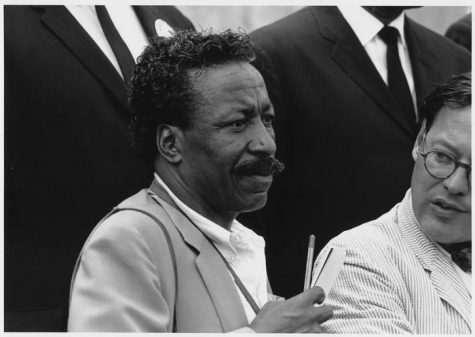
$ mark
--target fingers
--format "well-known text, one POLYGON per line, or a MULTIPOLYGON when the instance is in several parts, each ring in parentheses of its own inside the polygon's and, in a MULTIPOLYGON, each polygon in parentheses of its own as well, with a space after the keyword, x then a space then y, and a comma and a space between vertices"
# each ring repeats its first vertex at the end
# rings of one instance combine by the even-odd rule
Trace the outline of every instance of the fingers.
POLYGON ((321 324, 330 319, 333 315, 333 308, 325 306, 321 307, 313 308, 311 313, 312 319, 308 321, 304 326, 300 327, 296 332, 307 333, 323 333, 325 332, 321 326, 321 324))
POLYGON ((322 288, 318 286, 315 286, 299 294, 292 298, 298 301, 301 301, 310 305, 318 304, 322 304, 324 302, 325 298, 325 294, 322 288))
POLYGON ((328 320, 332 317, 333 317, 333 307, 329 306, 320 306, 322 307, 318 307, 314 308, 315 312, 314 314, 315 316, 316 322, 320 324, 328 320))
POLYGON ((323 289, 316 287, 300 294, 286 301, 279 302, 275 301, 269 302, 263 306, 261 310, 250 324, 250 327, 257 332, 322 332, 320 324, 330 319, 333 315, 333 308, 329 306, 314 307, 314 303, 322 303, 325 297, 323 289))
POLYGON ((315 301, 311 303, 313 304, 322 304, 324 301, 326 296, 324 291, 321 287, 317 286, 314 287, 310 289, 313 289, 315 293, 315 301))

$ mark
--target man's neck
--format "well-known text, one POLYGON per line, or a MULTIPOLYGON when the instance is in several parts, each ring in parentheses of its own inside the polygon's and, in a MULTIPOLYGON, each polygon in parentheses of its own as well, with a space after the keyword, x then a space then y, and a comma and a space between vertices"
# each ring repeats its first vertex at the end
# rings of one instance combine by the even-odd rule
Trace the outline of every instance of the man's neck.
POLYGON ((394 20, 402 14, 404 10, 399 7, 395 7, 385 6, 384 7, 378 6, 362 6, 362 7, 385 25, 388 25, 394 20))
POLYGON ((202 216, 222 227, 229 230, 237 215, 238 214, 227 213, 214 209, 208 205, 206 201, 200 198, 200 192, 190 190, 190 186, 178 175, 176 171, 172 171, 167 169, 160 169, 156 167, 157 174, 165 185, 163 186, 167 193, 171 194, 188 207, 202 216))

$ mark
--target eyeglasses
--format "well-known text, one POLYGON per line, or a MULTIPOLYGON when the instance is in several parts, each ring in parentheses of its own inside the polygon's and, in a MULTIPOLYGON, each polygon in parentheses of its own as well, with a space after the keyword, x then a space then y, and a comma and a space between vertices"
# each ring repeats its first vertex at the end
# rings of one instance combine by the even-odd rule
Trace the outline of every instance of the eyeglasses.
POLYGON ((428 173, 433 177, 439 179, 447 179, 455 172, 458 167, 461 167, 465 169, 467 174, 467 178, 470 188, 471 186, 471 165, 461 162, 457 160, 451 155, 441 151, 431 151, 426 153, 420 153, 424 160, 424 165, 428 173))

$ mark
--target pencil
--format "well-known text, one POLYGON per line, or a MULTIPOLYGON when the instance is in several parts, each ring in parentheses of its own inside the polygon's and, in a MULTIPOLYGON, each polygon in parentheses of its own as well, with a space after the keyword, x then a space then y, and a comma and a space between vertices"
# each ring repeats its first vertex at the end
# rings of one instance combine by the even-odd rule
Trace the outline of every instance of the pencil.
POLYGON ((309 238, 308 250, 307 257, 306 268, 304 284, 304 291, 308 290, 310 286, 311 277, 314 251, 315 239, 315 237, 312 233, 309 238))

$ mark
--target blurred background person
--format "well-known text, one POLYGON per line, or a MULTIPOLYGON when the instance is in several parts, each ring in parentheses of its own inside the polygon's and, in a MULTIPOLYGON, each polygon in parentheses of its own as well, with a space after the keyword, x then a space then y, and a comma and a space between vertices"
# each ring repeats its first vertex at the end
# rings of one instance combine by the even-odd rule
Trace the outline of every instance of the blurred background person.
POLYGON ((456 43, 464 47, 471 52, 471 42, 472 36, 471 32, 472 22, 472 14, 470 13, 458 20, 452 24, 450 26, 445 34, 445 36, 452 40, 456 43))
POLYGON ((135 157, 129 141, 127 125, 129 110, 126 88, 130 68, 147 43, 147 36, 167 35, 173 29, 193 29, 192 23, 175 8, 170 6, 14 6, 4 6, 5 126, 5 309, 4 324, 6 331, 65 331, 70 279, 75 260, 85 239, 94 225, 103 214, 123 198, 148 184, 151 171, 141 160, 135 157))
POLYGON ((357 333, 398 334, 406 333, 439 335, 446 334, 471 334, 472 305, 471 254, 471 114, 471 73, 459 75, 440 85, 426 97, 420 111, 420 116, 424 121, 412 151, 414 164, 410 187, 402 200, 386 213, 374 220, 340 234, 328 244, 317 259, 315 267, 320 268, 330 247, 338 247, 346 252, 345 261, 325 302, 335 308, 335 316, 323 326, 325 333, 353 334, 357 333))
POLYGON ((417 107, 423 98, 436 84, 441 83, 454 74, 469 70, 471 58, 468 52, 448 39, 420 25, 405 15, 405 7, 361 7, 355 6, 333 7, 318 6, 306 8, 251 33, 251 37, 256 45, 257 60, 256 65, 263 74, 276 112, 276 133, 279 155, 287 168, 270 192, 267 207, 245 218, 246 223, 261 224, 265 227, 263 234, 270 240, 267 247, 269 274, 276 292, 283 296, 289 296, 301 290, 302 280, 296 277, 296 261, 302 261, 303 271, 309 234, 316 234, 316 251, 320 250, 328 240, 340 232, 369 220, 386 211, 402 198, 409 185, 413 163, 410 154, 417 132, 418 112, 417 107))

